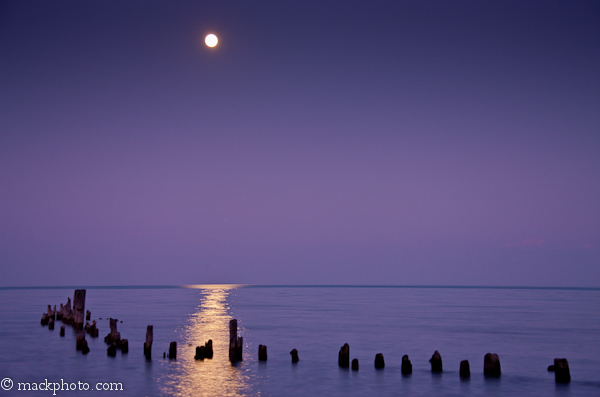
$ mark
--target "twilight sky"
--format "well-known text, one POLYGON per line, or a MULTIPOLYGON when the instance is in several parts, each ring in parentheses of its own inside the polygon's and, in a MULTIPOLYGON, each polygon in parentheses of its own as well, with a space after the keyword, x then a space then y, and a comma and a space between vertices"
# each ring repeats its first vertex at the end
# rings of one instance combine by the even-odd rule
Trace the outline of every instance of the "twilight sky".
POLYGON ((495 285, 600 287, 600 3, 596 1, 253 1, 0 1, 0 286, 230 283, 283 284, 495 285), (209 50, 202 41, 207 32, 219 35, 219 46, 209 50))

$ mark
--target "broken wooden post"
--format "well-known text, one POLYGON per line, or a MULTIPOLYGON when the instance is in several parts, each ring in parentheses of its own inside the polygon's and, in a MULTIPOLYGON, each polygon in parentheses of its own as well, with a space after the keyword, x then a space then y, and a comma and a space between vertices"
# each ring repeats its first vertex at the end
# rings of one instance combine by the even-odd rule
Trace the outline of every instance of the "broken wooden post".
POLYGON ((91 319, 91 312, 88 310, 86 310, 86 321, 90 321, 91 319))
POLYGON ((375 357, 374 365, 376 369, 383 369, 385 366, 384 357, 382 353, 378 353, 375 357))
POLYGON ((60 307, 59 311, 56 314, 56 321, 62 321, 63 314, 64 308, 62 303, 61 302, 60 307))
POLYGON ((501 376, 501 368, 499 358, 497 354, 487 353, 484 358, 484 375, 492 377, 497 377, 501 376))
POLYGON ((75 290, 73 304, 73 325, 75 329, 83 329, 84 324, 85 308, 85 301, 86 289, 79 289, 75 290))
POLYGON ((229 356, 229 360, 232 362, 242 361, 243 357, 242 358, 243 338, 237 336, 237 320, 233 318, 230 322, 230 337, 229 356))
POLYGON ((41 325, 44 326, 48 325, 49 323, 49 318, 47 314, 48 313, 43 313, 42 316, 41 321, 41 325))
POLYGON ((469 378, 470 376, 470 365, 468 361, 469 360, 464 360, 460 362, 460 377, 463 378, 469 378))
POLYGON ((352 370, 356 371, 359 370, 359 363, 358 358, 357 360, 356 358, 352 360, 352 370))
POLYGON ((63 324, 60 329, 60 336, 63 337, 65 336, 65 327, 63 324))
POLYGON ((82 350, 83 341, 85 340, 85 332, 83 331, 78 331, 76 335, 76 350, 82 350))
POLYGON ((176 341, 174 341, 170 343, 169 350, 169 359, 172 360, 176 360, 177 354, 177 345, 176 341))
POLYGON ((127 354, 128 352, 128 339, 123 339, 121 340, 120 341, 120 347, 122 354, 127 354))
POLYGON ((205 358, 210 359, 214 358, 213 357, 213 353, 212 340, 208 340, 205 344, 205 348, 204 352, 205 358))
POLYGON ((68 325, 72 325, 73 323, 73 314, 71 308, 71 300, 68 296, 67 301, 67 302, 63 308, 63 312, 61 318, 64 324, 68 325))
POLYGON ((349 346, 346 342, 340 349, 338 357, 338 363, 339 367, 344 368, 348 368, 350 365, 349 346))
POLYGON ((110 328, 110 332, 104 339, 105 343, 110 345, 114 343, 118 348, 120 346, 121 336, 119 332, 117 332, 117 324, 118 320, 116 319, 110 318, 109 324, 110 328))
POLYGON ((55 324, 54 319, 55 318, 51 317, 49 319, 48 325, 48 329, 50 330, 54 330, 55 324))
POLYGON ((115 357, 116 355, 117 348, 116 343, 112 343, 107 349, 107 355, 111 357, 115 357))
POLYGON ((265 345, 259 345, 258 350, 258 360, 261 361, 267 361, 267 346, 265 345))
POLYGON ((298 353, 297 349, 293 349, 290 353, 292 357, 292 363, 297 363, 299 360, 298 353))
POLYGON ((563 359, 556 358, 554 361, 555 383, 569 383, 571 379, 569 367, 568 362, 566 358, 561 358, 563 359))
POLYGON ((205 346, 197 346, 196 349, 195 360, 204 360, 205 358, 205 354, 206 350, 205 346))
POLYGON ((147 329, 146 336, 146 340, 144 343, 144 350, 143 348, 145 358, 148 360, 152 359, 151 358, 151 351, 153 340, 153 326, 148 324, 147 329))
POLYGON ((440 353, 436 350, 429 361, 431 364, 431 371, 437 373, 442 372, 442 359, 440 353))
POLYGON ((412 374, 412 364, 410 360, 408 355, 404 355, 402 358, 401 371, 402 375, 407 375, 412 374))

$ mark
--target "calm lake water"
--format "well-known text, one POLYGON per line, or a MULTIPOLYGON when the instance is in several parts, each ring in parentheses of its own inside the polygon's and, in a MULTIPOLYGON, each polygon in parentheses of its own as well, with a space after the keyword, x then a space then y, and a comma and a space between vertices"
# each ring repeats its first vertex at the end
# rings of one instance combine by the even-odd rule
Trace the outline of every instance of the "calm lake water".
MULTIPOLYGON (((0 378, 11 378, 14 388, 2 395, 52 395, 53 391, 17 392, 17 382, 86 382, 92 390, 99 383, 121 382, 124 392, 94 391, 95 395, 175 396, 339 396, 396 395, 419 396, 600 396, 600 290, 391 287, 303 287, 210 285, 182 287, 87 288, 86 305, 98 323, 100 338, 87 338, 91 351, 87 356, 75 351, 75 334, 69 326, 64 338, 59 337, 60 321, 53 332, 40 325, 40 319, 48 304, 58 305, 73 295, 73 288, 0 289, 0 378), (107 358, 104 336, 109 332, 107 317, 118 318, 121 337, 129 339, 130 353, 107 358), (233 366, 228 361, 229 321, 238 318, 239 333, 244 337, 244 360, 233 366), (558 357, 568 358, 572 379, 570 385, 556 385, 547 368, 558 357), (500 379, 486 379, 483 375, 483 357, 487 352, 498 353, 503 373, 500 379), (339 348, 349 342, 351 358, 359 359, 360 371, 340 369, 337 363, 339 348), (214 356, 212 360, 194 361, 195 347, 213 339, 214 356), (153 358, 148 363, 143 356, 146 327, 149 323, 154 326, 153 358), (442 354, 444 370, 443 374, 431 374, 428 360, 436 349, 442 354), (401 376, 401 356, 408 353, 413 366, 413 375, 401 376), (172 362, 162 357, 172 340, 178 343, 178 359, 172 362), (466 359, 471 363, 471 379, 460 381, 459 362, 466 359), (258 344, 268 345, 268 362, 257 362, 258 344), (374 370, 374 357, 383 352, 386 366, 384 370, 374 370), (289 351, 298 348, 300 363, 292 365, 289 351)), ((81 395, 85 392, 59 391, 55 395, 81 395)))

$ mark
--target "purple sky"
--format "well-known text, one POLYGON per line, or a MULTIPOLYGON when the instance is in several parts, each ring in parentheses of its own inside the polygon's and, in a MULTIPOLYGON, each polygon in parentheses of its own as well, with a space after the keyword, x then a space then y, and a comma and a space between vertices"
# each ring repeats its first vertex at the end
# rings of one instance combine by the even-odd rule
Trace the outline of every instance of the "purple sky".
POLYGON ((0 11, 0 286, 176 284, 207 283, 577 286, 600 288, 600 2, 460 1, 369 2, 336 1, 118 2, 106 1, 1 1, 0 11), (219 47, 209 50, 202 41, 209 31, 219 35, 219 47))

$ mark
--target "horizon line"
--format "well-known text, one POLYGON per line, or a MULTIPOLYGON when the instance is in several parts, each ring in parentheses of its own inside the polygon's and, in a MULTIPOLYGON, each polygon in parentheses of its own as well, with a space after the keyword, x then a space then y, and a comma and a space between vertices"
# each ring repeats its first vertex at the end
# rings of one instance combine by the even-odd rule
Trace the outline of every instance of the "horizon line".
POLYGON ((101 285, 91 286, 87 285, 55 286, 0 286, 0 290, 17 290, 21 289, 25 290, 38 289, 175 289, 179 288, 196 289, 206 289, 218 287, 229 287, 230 289, 243 288, 381 288, 448 289, 501 289, 514 290, 518 289, 535 290, 600 290, 600 287, 549 286, 535 286, 485 285, 395 285, 375 284, 371 285, 367 284, 363 285, 357 284, 243 284, 233 283, 229 284, 219 283, 207 284, 156 285, 101 285))

